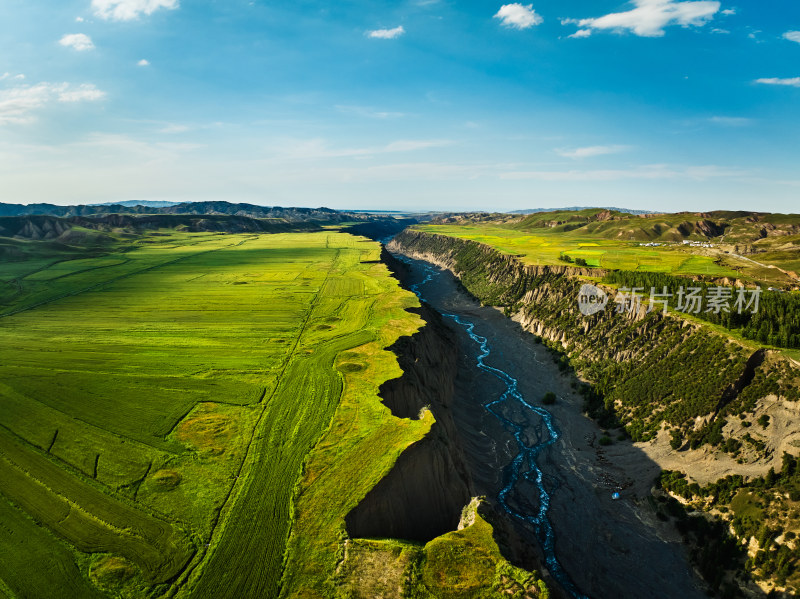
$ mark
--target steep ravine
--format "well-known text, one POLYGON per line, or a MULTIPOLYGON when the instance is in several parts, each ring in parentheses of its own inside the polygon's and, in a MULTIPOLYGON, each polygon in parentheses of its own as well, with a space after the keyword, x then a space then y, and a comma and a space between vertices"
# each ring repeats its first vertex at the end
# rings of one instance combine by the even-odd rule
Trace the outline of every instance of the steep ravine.
MULTIPOLYGON (((569 595, 587 595, 592 598, 703 597, 702 585, 691 572, 675 532, 642 509, 636 493, 646 493, 660 469, 640 451, 627 443, 624 464, 596 444, 602 430, 580 413, 581 398, 570 388, 570 377, 562 376, 545 348, 517 324, 495 309, 480 306, 448 272, 444 272, 420 287, 424 298, 437 310, 474 323, 473 333, 486 339, 491 352, 482 362, 517 379, 516 391, 528 402, 538 406, 545 391, 553 391, 558 397, 556 404, 546 406, 561 433, 554 444, 543 448, 536 457, 551 506, 546 516, 551 521, 556 558, 578 590, 569 595), (627 482, 626 473, 634 471, 640 485, 624 490, 622 501, 614 501, 610 493, 627 482)), ((499 401, 508 386, 493 373, 476 366, 476 358, 483 352, 464 327, 454 323, 460 342, 458 392, 453 411, 476 490, 490 499, 498 512, 506 511, 520 536, 535 544, 546 529, 537 528, 540 491, 532 469, 529 476, 518 476, 515 457, 549 439, 541 418, 519 401, 499 401), (499 408, 500 419, 492 412, 499 408)), ((411 269, 416 283, 424 279, 425 264, 412 261, 411 269)), ((547 557, 538 551, 541 563, 547 557)))
POLYGON ((400 378, 389 381, 381 387, 380 396, 396 417, 417 419, 422 409, 431 409, 436 421, 427 436, 404 451, 388 475, 379 482, 345 519, 349 536, 373 538, 387 537, 426 542, 446 532, 457 529, 462 510, 475 492, 465 467, 458 437, 450 411, 454 396, 454 382, 456 378, 456 348, 452 333, 444 327, 439 316, 424 306, 417 311, 427 324, 412 337, 403 337, 390 348, 396 353, 404 374, 400 378))
MULTIPOLYGON (((702 325, 656 311, 647 314, 645 306, 631 312, 618 313, 613 304, 591 316, 582 316, 576 303, 581 282, 576 275, 597 276, 600 271, 558 266, 528 266, 485 245, 450 237, 406 230, 391 241, 388 248, 435 264, 453 273, 468 291, 485 305, 500 307, 525 329, 569 354, 573 365, 604 394, 606 427, 617 418, 636 442, 656 439, 665 429, 685 440, 703 441, 716 417, 751 412, 756 418, 763 412, 773 410, 780 402, 774 401, 792 386, 790 362, 776 352, 759 352, 756 357, 753 350, 702 325), (770 396, 764 384, 747 387, 754 378, 759 382, 769 379, 770 396)), ((745 457, 746 466, 757 467, 762 475, 771 466, 780 467, 780 455, 785 446, 783 438, 765 436, 766 450, 759 455, 752 452, 745 457)), ((737 435, 741 432, 728 425, 724 435, 737 435)), ((602 403, 594 416, 604 416, 602 403)), ((730 459, 731 470, 737 463, 730 459)))
MULTIPOLYGON (((475 445, 474 440, 487 434, 478 421, 473 429, 463 419, 466 403, 463 399, 465 374, 474 370, 474 365, 464 361, 463 342, 435 311, 424 303, 416 311, 426 323, 415 335, 401 338, 390 348, 396 355, 404 375, 382 384, 379 395, 395 417, 417 419, 426 410, 431 411, 436 421, 426 437, 406 449, 388 473, 345 518, 346 530, 350 539, 396 539, 427 542, 462 527, 465 507, 491 488, 481 482, 476 486, 474 478, 483 481, 487 476, 496 482, 502 475, 502 460, 487 455, 482 444, 475 445)), ((506 514, 482 500, 479 511, 492 526, 493 539, 505 559, 515 566, 543 575, 554 599, 562 596, 554 581, 550 578, 532 539, 525 536, 506 514)), ((383 258, 401 282, 408 273, 406 268, 385 252, 383 258)), ((368 593, 375 590, 368 586, 359 588, 368 593)), ((477 560, 483 550, 475 548, 477 560)))
MULTIPOLYGON (((567 419, 562 456, 551 455, 555 469, 568 467, 573 475, 553 473, 561 487, 554 496, 553 519, 562 544, 557 549, 579 586, 591 596, 637 596, 637 584, 650 579, 645 588, 664 588, 653 596, 674 596, 680 576, 671 577, 667 554, 658 562, 656 544, 643 537, 659 537, 672 544, 680 540, 676 532, 651 521, 641 531, 635 521, 655 520, 642 499, 649 495, 651 482, 663 467, 698 474, 701 485, 728 474, 761 475, 780 461, 781 452, 796 440, 795 407, 779 397, 787 382, 779 354, 756 352, 692 322, 643 310, 620 314, 610 309, 588 318, 578 314, 576 298, 580 283, 573 275, 598 276, 594 270, 565 267, 530 267, 483 244, 407 230, 388 244, 388 250, 430 262, 455 274, 463 289, 486 305, 502 307, 522 331, 531 332, 569 354, 573 365, 604 390, 607 428, 618 418, 639 443, 626 442, 602 448, 596 440, 607 432, 578 418, 583 399, 557 381, 552 384, 563 389, 553 415, 567 419), (735 438, 747 431, 731 418, 741 413, 752 420, 767 412, 773 419, 769 430, 749 431, 765 442, 766 450, 755 452, 744 446, 743 463, 705 443, 712 433, 735 438), (641 562, 659 564, 660 573, 641 572, 638 578, 617 564, 630 559, 631 549, 642 542, 651 549, 634 549, 641 562), (594 567, 605 557, 586 549, 587 538, 603 539, 603 552, 618 554, 609 568, 618 571, 614 578, 594 567), (677 452, 670 449, 670 432, 683 436, 686 446, 699 442, 699 448, 677 452), (603 488, 623 488, 623 501, 613 504, 604 497, 603 488), (575 509, 574 501, 592 501, 600 504, 588 509, 575 509), (765 379, 779 396, 765 392, 765 379), (587 518, 587 512, 603 512, 598 518, 587 518), (585 493, 594 486, 596 499, 585 493), (566 540, 565 531, 576 533, 566 540)), ((473 470, 480 492, 489 481, 491 469, 473 470)), ((482 440, 477 437, 466 440, 467 456, 474 452, 469 446, 482 440)), ((628 570, 634 571, 638 565, 632 561, 628 570)), ((493 310, 502 321, 512 322, 493 310)))

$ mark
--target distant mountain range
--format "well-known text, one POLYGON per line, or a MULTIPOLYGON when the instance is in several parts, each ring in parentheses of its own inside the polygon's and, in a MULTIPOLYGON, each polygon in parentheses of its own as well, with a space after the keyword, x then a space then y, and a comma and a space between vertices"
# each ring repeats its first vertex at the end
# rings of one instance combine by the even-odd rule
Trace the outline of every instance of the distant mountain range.
POLYGON ((274 220, 292 223, 312 221, 322 223, 333 223, 367 220, 373 218, 362 214, 342 212, 327 208, 307 208, 266 206, 219 201, 215 202, 160 203, 169 204, 164 206, 148 205, 138 202, 131 206, 130 202, 109 204, 62 206, 50 204, 32 204, 26 205, 0 203, 0 216, 20 216, 43 215, 62 217, 97 216, 112 214, 143 214, 222 215, 274 220))
POLYGON ((190 232, 280 232, 320 230, 324 226, 336 225, 357 226, 359 234, 375 238, 382 238, 398 232, 408 225, 418 221, 408 218, 395 218, 386 214, 342 212, 327 208, 273 207, 222 202, 172 203, 160 202, 169 205, 157 206, 110 204, 63 206, 48 204, 17 205, 0 203, 0 237, 40 241, 57 241, 61 243, 87 243, 100 244, 112 242, 110 235, 138 233, 162 228, 183 230, 190 232))
POLYGON ((116 206, 132 207, 136 206, 153 207, 166 207, 180 204, 180 202, 149 200, 130 200, 126 201, 89 204, 89 206, 116 206))
POLYGON ((521 215, 543 212, 570 211, 578 211, 593 208, 598 208, 625 213, 637 215, 642 214, 656 214, 659 212, 642 210, 637 210, 622 208, 602 206, 583 206, 579 207, 552 208, 536 208, 507 211, 506 214, 523 214, 521 215))

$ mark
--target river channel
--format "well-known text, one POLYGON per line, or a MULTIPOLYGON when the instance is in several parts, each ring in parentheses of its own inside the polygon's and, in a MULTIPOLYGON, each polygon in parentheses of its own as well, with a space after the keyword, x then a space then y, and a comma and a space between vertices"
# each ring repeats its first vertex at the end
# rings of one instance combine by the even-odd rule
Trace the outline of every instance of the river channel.
POLYGON ((493 308, 482 307, 470 297, 450 273, 423 261, 395 255, 410 268, 409 288, 439 312, 456 332, 459 340, 459 401, 453 412, 476 488, 517 523, 519 529, 537 544, 539 558, 566 596, 576 598, 705 597, 702 583, 689 566, 679 535, 658 520, 648 507, 647 493, 660 468, 629 442, 615 444, 611 449, 602 448, 595 442, 604 432, 580 412, 581 399, 574 390, 574 378, 560 373, 546 349, 518 325, 493 308), (555 406, 543 406, 541 400, 548 390, 558 396, 555 406))

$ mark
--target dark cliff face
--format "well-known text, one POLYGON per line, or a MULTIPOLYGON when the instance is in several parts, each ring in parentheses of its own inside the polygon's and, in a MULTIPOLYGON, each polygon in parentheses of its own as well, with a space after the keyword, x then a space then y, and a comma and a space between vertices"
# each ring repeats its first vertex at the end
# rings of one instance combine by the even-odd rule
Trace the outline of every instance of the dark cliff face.
POLYGON ((468 504, 473 494, 471 481, 464 465, 457 432, 450 411, 454 393, 454 383, 457 370, 455 341, 438 314, 424 306, 418 310, 427 325, 411 337, 403 338, 392 346, 404 371, 404 375, 383 385, 379 394, 395 416, 416 419, 424 408, 430 408, 436 420, 427 436, 404 451, 391 470, 346 517, 346 526, 350 537, 388 537, 426 542, 444 533, 457 528, 463 507, 468 504))
POLYGON ((426 407, 431 408, 439 423, 441 410, 449 408, 453 398, 456 367, 456 341, 451 331, 445 327, 439 315, 426 306, 415 311, 427 322, 426 326, 412 337, 402 337, 389 348, 397 355, 399 364, 404 373, 402 377, 388 381, 381 386, 380 392, 384 405, 390 408, 395 417, 417 419, 421 410, 426 407))

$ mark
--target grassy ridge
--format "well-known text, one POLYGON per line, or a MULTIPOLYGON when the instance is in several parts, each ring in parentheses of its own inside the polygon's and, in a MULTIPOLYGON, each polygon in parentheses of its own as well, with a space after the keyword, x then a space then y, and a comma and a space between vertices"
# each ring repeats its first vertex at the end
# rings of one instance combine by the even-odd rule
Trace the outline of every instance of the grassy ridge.
POLYGON ((52 462, 38 452, 28 450, 4 429, 0 429, 0 492, 81 551, 89 553, 115 553, 123 556, 139 567, 145 579, 157 584, 170 580, 182 570, 193 553, 182 533, 173 526, 106 494, 52 462))
MULTIPOLYGON (((335 362, 344 379, 342 398, 330 426, 309 457, 296 490, 297 497, 292 514, 293 523, 282 586, 282 597, 327 598, 338 596, 338 585, 334 573, 341 558, 342 542, 345 537, 344 518, 390 469, 405 448, 425 435, 433 423, 433 416, 427 411, 420 420, 398 419, 378 400, 377 390, 382 381, 402 375, 394 354, 384 350, 400 336, 414 334, 422 321, 404 310, 416 303, 416 298, 401 290, 393 280, 374 277, 366 281, 367 291, 377 299, 372 316, 374 339, 356 350, 341 353, 335 362)), ((383 264, 374 266, 376 272, 386 272, 383 264)))
POLYGON ((0 496, 0 556, 0 597, 12 597, 12 593, 21 597, 48 597, 54 599, 73 599, 77 598, 98 599, 104 596, 87 582, 74 562, 71 553, 44 529, 36 525, 34 521, 0 496), (31 575, 31 564, 36 567, 36 576, 31 575))

